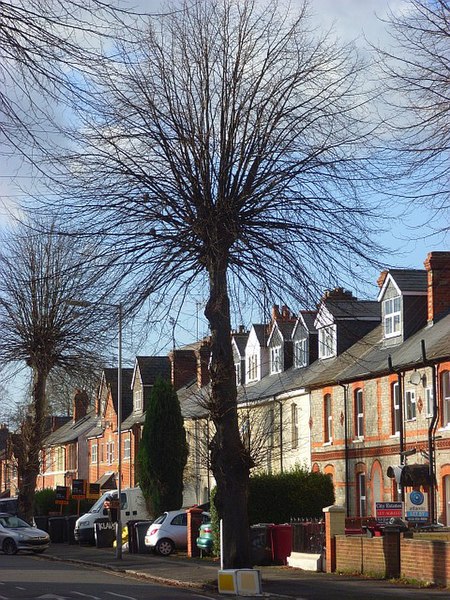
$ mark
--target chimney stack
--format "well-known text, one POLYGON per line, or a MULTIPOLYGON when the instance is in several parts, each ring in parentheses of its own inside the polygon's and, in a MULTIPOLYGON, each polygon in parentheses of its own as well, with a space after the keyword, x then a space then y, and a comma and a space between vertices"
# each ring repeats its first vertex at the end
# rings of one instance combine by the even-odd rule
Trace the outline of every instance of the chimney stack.
POLYGON ((431 323, 437 318, 445 313, 450 307, 450 252, 440 251, 428 253, 424 265, 427 271, 428 279, 428 288, 427 292, 428 308, 428 322, 431 323))
POLYGON ((73 406, 73 421, 75 422, 82 418, 82 417, 86 416, 88 410, 89 404, 89 398, 85 390, 81 390, 77 389, 74 395, 73 406))

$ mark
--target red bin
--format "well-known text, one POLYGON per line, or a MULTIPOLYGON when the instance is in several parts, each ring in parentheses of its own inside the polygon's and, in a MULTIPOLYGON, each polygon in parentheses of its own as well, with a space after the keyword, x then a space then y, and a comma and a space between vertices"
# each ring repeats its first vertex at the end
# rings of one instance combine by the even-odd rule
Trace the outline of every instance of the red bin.
POLYGON ((272 557, 272 561, 277 564, 287 565, 287 557, 290 556, 292 549, 292 528, 290 524, 284 524, 282 525, 271 525, 269 529, 269 537, 271 545, 272 557))

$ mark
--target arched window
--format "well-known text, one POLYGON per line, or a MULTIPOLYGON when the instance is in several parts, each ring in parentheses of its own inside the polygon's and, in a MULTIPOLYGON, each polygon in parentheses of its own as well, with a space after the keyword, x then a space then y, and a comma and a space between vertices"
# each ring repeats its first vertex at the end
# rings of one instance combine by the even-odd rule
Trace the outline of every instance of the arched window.
POLYGON ((450 425, 450 371, 443 372, 441 377, 442 391, 442 426, 446 427, 450 425))

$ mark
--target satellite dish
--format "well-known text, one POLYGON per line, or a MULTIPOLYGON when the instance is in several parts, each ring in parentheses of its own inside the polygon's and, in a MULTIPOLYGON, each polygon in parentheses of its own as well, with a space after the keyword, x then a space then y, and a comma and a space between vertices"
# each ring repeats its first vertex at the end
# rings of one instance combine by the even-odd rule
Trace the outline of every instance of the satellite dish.
POLYGON ((418 371, 414 371, 411 375, 409 382, 414 385, 418 385, 421 381, 421 376, 419 372, 418 371))

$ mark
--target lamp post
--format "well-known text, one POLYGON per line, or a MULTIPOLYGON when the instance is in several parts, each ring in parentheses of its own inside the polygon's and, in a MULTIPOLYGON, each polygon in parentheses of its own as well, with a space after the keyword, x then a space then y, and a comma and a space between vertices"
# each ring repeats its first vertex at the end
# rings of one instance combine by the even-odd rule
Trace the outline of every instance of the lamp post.
MULTIPOLYGON (((121 507, 122 475, 122 315, 123 310, 122 303, 114 304, 99 302, 98 305, 109 306, 118 310, 118 359, 117 382, 117 417, 118 423, 117 427, 118 443, 118 458, 117 481, 118 503, 116 541, 116 559, 122 559, 122 530, 121 507)), ((95 303, 81 300, 69 299, 65 303, 72 306, 87 307, 92 307, 95 303)))

